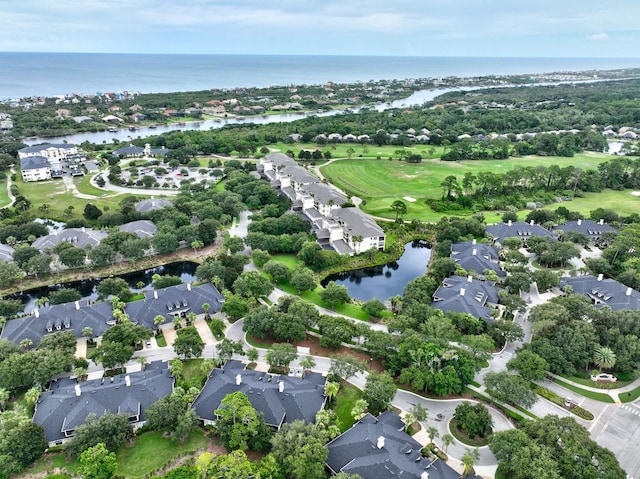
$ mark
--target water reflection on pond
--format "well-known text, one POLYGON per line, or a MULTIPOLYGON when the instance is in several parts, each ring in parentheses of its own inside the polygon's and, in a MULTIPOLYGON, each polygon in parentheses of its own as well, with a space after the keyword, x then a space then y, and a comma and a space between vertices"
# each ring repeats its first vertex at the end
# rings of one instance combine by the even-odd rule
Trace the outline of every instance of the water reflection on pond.
POLYGON ((350 296, 355 299, 366 301, 376 298, 384 301, 393 296, 402 294, 407 283, 416 278, 426 273, 431 254, 431 244, 421 240, 417 240, 405 245, 405 250, 402 256, 396 261, 383 265, 344 272, 329 276, 323 282, 324 286, 330 281, 334 281, 338 284, 347 287, 350 296))
MULTIPOLYGON (((152 278, 154 274, 167 275, 179 276, 183 282, 190 282, 195 281, 195 270, 198 265, 192 262, 179 262, 117 276, 126 280, 133 292, 139 292, 143 290, 151 288, 152 278)), ((42 297, 47 297, 52 291, 56 291, 63 288, 71 288, 77 290, 83 297, 83 299, 90 299, 95 300, 98 295, 96 288, 103 278, 91 278, 85 280, 74 282, 51 285, 46 287, 37 288, 25 291, 8 296, 8 298, 19 299, 25 303, 25 312, 31 312, 34 308, 36 300, 42 297)))

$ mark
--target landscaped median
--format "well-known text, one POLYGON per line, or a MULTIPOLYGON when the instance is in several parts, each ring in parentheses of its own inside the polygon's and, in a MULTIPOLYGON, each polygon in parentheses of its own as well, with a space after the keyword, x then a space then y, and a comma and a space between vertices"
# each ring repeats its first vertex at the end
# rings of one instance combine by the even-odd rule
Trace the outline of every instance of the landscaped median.
POLYGON ((598 401, 608 403, 614 403, 614 400, 609 394, 596 392, 581 388, 577 386, 568 383, 554 377, 554 382, 559 385, 584 397, 598 401))
POLYGON ((542 386, 535 384, 533 384, 532 388, 535 393, 561 407, 579 417, 582 419, 590 421, 594 419, 594 415, 589 411, 571 402, 552 391, 542 386))

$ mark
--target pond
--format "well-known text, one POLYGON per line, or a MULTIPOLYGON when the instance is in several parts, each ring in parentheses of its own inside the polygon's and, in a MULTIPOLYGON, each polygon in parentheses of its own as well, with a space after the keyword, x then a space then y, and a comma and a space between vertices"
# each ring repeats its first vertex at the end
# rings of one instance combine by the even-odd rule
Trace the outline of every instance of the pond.
MULTIPOLYGON (((151 288, 152 278, 154 274, 178 276, 184 282, 191 282, 196 280, 195 273, 198 264, 191 262, 178 262, 117 276, 126 280, 133 292, 137 293, 151 288)), ((103 278, 92 278, 75 282, 56 284, 48 286, 24 291, 7 296, 7 299, 20 299, 25 305, 25 312, 29 312, 33 311, 37 299, 48 296, 52 291, 56 291, 63 288, 68 288, 77 290, 83 297, 83 299, 90 299, 94 300, 98 298, 97 286, 103 278)))
POLYGON ((374 298, 385 301, 394 296, 402 294, 407 283, 416 278, 422 276, 427 272, 427 268, 431 255, 431 244, 422 240, 417 240, 405 245, 404 253, 398 260, 383 265, 338 273, 327 277, 322 284, 326 285, 329 281, 333 281, 337 284, 347 287, 350 296, 355 299, 366 302, 374 298))

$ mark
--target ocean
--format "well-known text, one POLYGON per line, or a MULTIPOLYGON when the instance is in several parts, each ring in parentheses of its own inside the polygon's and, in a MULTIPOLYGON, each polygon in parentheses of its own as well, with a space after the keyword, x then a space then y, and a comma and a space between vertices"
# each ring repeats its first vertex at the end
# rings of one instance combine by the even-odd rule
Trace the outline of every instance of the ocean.
POLYGON ((601 70, 640 67, 640 58, 561 58, 427 57, 323 56, 207 55, 49 53, 26 53, 0 52, 0 100, 34 95, 51 96, 73 93, 90 94, 101 92, 136 91, 144 93, 204 90, 213 88, 262 87, 273 85, 320 84, 328 81, 349 83, 360 81, 455 76, 459 77, 545 73, 562 71, 601 70))

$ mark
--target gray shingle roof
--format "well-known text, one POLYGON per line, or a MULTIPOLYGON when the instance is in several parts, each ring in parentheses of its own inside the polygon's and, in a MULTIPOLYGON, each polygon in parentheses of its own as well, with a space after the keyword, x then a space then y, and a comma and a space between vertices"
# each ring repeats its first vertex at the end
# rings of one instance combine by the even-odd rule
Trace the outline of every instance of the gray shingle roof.
POLYGON ((351 236, 360 235, 366 238, 370 237, 383 236, 385 235, 381 227, 369 216, 367 214, 356 208, 340 208, 332 211, 332 216, 340 222, 348 235, 351 236))
POLYGON ((144 371, 107 378, 86 381, 79 384, 74 380, 64 378, 53 382, 48 391, 43 392, 37 402, 33 421, 44 428, 46 441, 51 442, 66 439, 65 431, 71 431, 85 422, 88 415, 92 413, 100 417, 107 411, 126 414, 130 416, 139 416, 135 422, 144 421, 144 411, 154 402, 172 393, 173 387, 173 379, 170 375, 167 364, 163 362, 149 363, 144 371), (76 386, 80 387, 78 396, 76 386))
POLYGON ((44 144, 31 146, 20 149, 17 153, 28 154, 41 152, 52 148, 56 149, 71 150, 76 147, 76 145, 63 143, 55 144, 46 143, 44 144))
POLYGON ((69 228, 59 231, 58 233, 48 235, 38 238, 33 242, 32 247, 42 251, 46 248, 53 248, 61 243, 66 241, 79 248, 84 248, 88 245, 95 246, 108 236, 107 231, 95 230, 88 228, 69 228))
POLYGON ((128 232, 136 234, 140 238, 149 238, 154 236, 158 229, 156 225, 152 221, 148 220, 139 220, 131 222, 119 226, 119 231, 124 232, 128 232))
POLYGON ((302 167, 297 165, 291 165, 285 167, 280 171, 279 175, 285 175, 289 177, 295 182, 299 184, 303 184, 316 183, 320 181, 319 178, 302 167))
POLYGON ((50 167, 48 159, 42 156, 30 156, 20 159, 20 167, 21 171, 26 171, 26 170, 46 168, 50 167))
POLYGON ((296 377, 273 375, 258 371, 246 370, 244 364, 238 361, 230 361, 221 369, 213 369, 202 390, 193 405, 199 418, 206 420, 214 420, 214 410, 218 408, 222 400, 228 394, 240 391, 246 394, 253 407, 263 414, 266 424, 278 428, 285 422, 300 420, 307 422, 314 422, 316 413, 323 407, 325 399, 324 394, 325 377, 317 373, 307 373, 304 379, 296 377), (236 382, 237 375, 241 375, 241 382, 239 386, 236 382), (278 391, 281 383, 285 385, 283 392, 278 391))
POLYGON ((498 257, 498 251, 492 246, 482 243, 463 242, 453 244, 450 257, 466 271, 474 271, 481 275, 488 269, 495 272, 500 277, 506 276, 506 272, 502 270, 497 263, 498 257))
POLYGON ((13 255, 15 251, 11 246, 4 244, 0 244, 0 260, 8 262, 13 261, 13 255))
POLYGON ((433 295, 434 299, 432 306, 445 312, 450 311, 465 313, 469 314, 475 317, 482 318, 488 321, 492 321, 492 309, 485 306, 488 303, 497 304, 499 300, 498 291, 493 282, 476 280, 454 275, 447 278, 443 281, 443 285, 439 287, 433 295))
POLYGON ((582 276, 562 278, 559 288, 569 285, 575 294, 582 294, 590 298, 596 307, 609 306, 613 311, 622 310, 632 310, 636 311, 640 310, 640 292, 636 291, 613 279, 602 279, 589 275, 582 275, 582 276))
POLYGON ((305 186, 304 190, 313 196, 315 201, 323 205, 328 205, 331 200, 335 206, 339 206, 346 202, 347 202, 347 197, 336 189, 322 183, 313 183, 305 186))
POLYGON ((335 473, 342 471, 353 474, 358 474, 364 479, 420 479, 425 470, 432 477, 439 479, 459 479, 460 474, 438 459, 433 462, 421 455, 422 446, 403 430, 404 425, 396 413, 387 411, 376 418, 368 413, 350 429, 336 438, 327 445, 329 452, 327 460, 328 467, 335 473), (384 438, 383 444, 378 443, 380 436, 384 438))
POLYGON ((273 163, 276 168, 282 166, 297 165, 296 161, 285 154, 277 152, 278 153, 273 153, 267 154, 264 158, 264 160, 273 163))
POLYGON ((487 226, 486 231, 489 234, 496 240, 502 240, 509 237, 517 237, 521 239, 525 239, 532 236, 551 237, 555 237, 555 235, 538 224, 532 224, 524 222, 514 222, 512 223, 499 223, 495 225, 487 226))
POLYGON ((558 225, 553 228, 555 230, 561 230, 565 232, 577 232, 582 233, 593 239, 597 239, 605 232, 617 232, 617 229, 605 223, 600 224, 600 223, 590 220, 582 219, 584 220, 571 221, 558 225))
POLYGON ((85 300, 40 308, 29 316, 8 321, 0 334, 0 338, 19 344, 23 339, 29 339, 37 345, 44 336, 60 331, 72 331, 77 338, 82 337, 82 330, 86 327, 92 328, 94 337, 100 336, 111 326, 107 323, 113 321, 112 307, 109 302, 96 303, 88 305, 85 300))
POLYGON ((158 314, 163 316, 170 321, 176 314, 192 312, 199 315, 204 313, 202 305, 207 302, 210 306, 209 313, 214 314, 220 310, 223 295, 209 282, 198 286, 192 286, 188 284, 181 284, 150 292, 145 293, 145 299, 129 303, 125 306, 125 311, 133 321, 150 329, 155 329, 154 319, 158 314))
POLYGON ((158 199, 149 199, 140 201, 135 204, 135 210, 141 213, 145 213, 165 208, 166 207, 170 207, 174 205, 173 201, 165 199, 160 198, 158 199))

